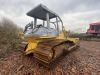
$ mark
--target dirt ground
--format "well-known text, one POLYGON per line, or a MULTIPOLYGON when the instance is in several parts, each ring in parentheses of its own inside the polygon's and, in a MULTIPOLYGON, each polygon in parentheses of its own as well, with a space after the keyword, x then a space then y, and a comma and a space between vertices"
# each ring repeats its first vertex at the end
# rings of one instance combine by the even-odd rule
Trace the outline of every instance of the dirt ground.
POLYGON ((64 57, 64 58, 57 63, 56 64, 54 68, 50 69, 47 68, 41 65, 37 62, 36 61, 32 56, 25 56, 21 51, 17 50, 13 52, 1 62, 0 63, 0 75, 100 75, 100 42, 88 41, 80 41, 80 47, 74 51, 73 51, 69 53, 65 56, 64 57))

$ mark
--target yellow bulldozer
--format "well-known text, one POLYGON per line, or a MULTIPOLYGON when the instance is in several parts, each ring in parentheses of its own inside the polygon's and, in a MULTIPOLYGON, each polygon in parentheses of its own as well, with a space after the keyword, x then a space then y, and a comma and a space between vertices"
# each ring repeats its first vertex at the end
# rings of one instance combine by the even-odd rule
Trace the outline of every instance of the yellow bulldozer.
POLYGON ((64 54, 66 54, 66 52, 70 51, 77 48, 79 45, 79 38, 71 38, 67 36, 67 33, 63 25, 63 23, 61 19, 57 14, 50 10, 45 6, 42 4, 40 4, 33 9, 28 12, 27 15, 33 17, 34 19, 34 23, 33 21, 25 26, 25 27, 22 38, 25 42, 22 42, 20 46, 22 50, 23 50, 26 55, 33 53, 34 54, 34 58, 42 64, 46 66, 47 65, 55 61, 56 61, 56 59, 61 57, 64 54), (39 19, 39 22, 36 21, 39 19), (37 24, 40 23, 42 24, 37 24), (41 19, 41 23, 40 21, 41 19))

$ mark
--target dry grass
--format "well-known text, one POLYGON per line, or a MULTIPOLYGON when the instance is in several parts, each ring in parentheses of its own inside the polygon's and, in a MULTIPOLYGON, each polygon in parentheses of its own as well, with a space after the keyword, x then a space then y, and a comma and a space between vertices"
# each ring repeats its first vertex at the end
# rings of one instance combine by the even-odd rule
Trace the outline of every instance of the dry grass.
POLYGON ((20 41, 18 40, 20 40, 18 35, 19 29, 16 25, 17 24, 15 24, 10 20, 6 18, 2 18, 2 21, 0 23, 0 58, 5 57, 10 51, 15 50, 16 50, 17 47, 18 49, 18 45, 20 41))

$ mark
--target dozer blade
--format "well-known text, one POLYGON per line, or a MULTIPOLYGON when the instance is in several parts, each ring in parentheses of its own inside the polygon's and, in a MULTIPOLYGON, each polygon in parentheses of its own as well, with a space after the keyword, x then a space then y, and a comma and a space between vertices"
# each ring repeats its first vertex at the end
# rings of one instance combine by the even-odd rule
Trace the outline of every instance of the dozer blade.
POLYGON ((39 61, 38 62, 44 65, 45 66, 49 65, 50 64, 58 58, 63 54, 64 54, 69 51, 71 51, 71 50, 76 48, 78 46, 76 45, 70 41, 62 40, 50 40, 46 41, 40 42, 35 50, 34 55, 35 59, 39 61))

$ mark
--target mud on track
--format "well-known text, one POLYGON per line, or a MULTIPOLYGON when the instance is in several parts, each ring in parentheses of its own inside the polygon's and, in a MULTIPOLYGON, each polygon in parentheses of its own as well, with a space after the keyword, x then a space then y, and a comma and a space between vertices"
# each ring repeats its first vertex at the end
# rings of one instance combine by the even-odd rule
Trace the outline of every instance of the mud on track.
POLYGON ((80 48, 76 49, 76 50, 69 53, 65 56, 64 57, 63 59, 57 62, 54 68, 50 69, 47 68, 41 65, 40 66, 38 62, 36 62, 36 60, 31 56, 25 56, 21 51, 17 50, 13 52, 0 63, 0 75, 100 75, 100 42, 88 41, 80 41, 80 48))

